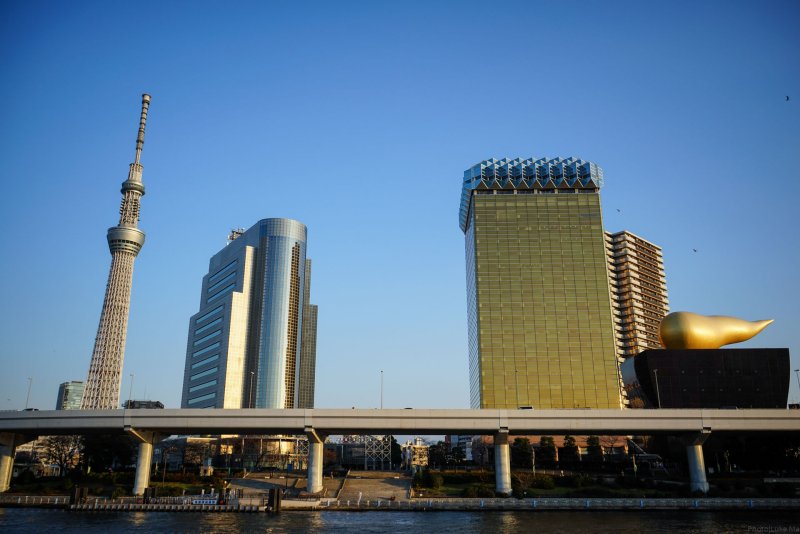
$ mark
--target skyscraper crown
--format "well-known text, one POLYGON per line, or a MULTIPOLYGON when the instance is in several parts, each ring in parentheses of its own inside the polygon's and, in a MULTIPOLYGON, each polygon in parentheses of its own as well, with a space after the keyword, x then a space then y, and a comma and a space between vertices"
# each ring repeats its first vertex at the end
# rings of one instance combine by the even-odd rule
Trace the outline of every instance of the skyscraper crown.
POLYGON ((472 191, 477 189, 516 190, 594 189, 599 189, 603 184, 603 171, 597 164, 573 157, 563 158, 557 157, 552 159, 542 158, 487 159, 471 167, 464 172, 459 218, 461 229, 466 231, 469 208, 472 191))

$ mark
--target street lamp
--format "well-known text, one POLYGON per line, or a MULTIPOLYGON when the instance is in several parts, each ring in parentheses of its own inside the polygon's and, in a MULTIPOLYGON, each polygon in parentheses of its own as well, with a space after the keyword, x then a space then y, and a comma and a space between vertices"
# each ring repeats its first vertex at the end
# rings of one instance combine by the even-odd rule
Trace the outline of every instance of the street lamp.
POLYGON ((128 399, 128 406, 129 410, 131 408, 132 392, 134 380, 134 373, 131 373, 130 376, 129 394, 128 399))
POLYGON ((653 371, 655 379, 655 383, 657 398, 658 408, 660 409, 661 407, 660 396, 658 380, 658 376, 657 375, 658 369, 653 369, 653 371))
POLYGON ((250 379, 249 404, 249 408, 254 408, 253 403, 253 391, 254 371, 250 371, 250 379))
POLYGON ((28 386, 26 399, 25 408, 27 411, 29 404, 29 400, 32 383, 32 379, 33 378, 29 377, 27 379, 29 383, 28 386))

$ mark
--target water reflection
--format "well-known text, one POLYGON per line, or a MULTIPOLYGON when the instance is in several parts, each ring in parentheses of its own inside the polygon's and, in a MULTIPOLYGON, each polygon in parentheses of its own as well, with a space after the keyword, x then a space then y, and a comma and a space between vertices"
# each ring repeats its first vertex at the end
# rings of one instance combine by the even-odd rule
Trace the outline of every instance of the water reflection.
POLYGON ((696 511, 614 511, 442 512, 284 512, 276 516, 265 514, 138 512, 68 512, 64 511, 0 508, 0 530, 3 534, 46 531, 93 533, 123 533, 168 532, 196 534, 223 532, 286 533, 316 532, 351 533, 382 533, 388 531, 403 534, 424 532, 469 534, 486 532, 494 534, 544 531, 558 533, 596 532, 603 533, 729 532, 748 531, 796 532, 799 513, 784 511, 742 511, 720 512, 696 511))

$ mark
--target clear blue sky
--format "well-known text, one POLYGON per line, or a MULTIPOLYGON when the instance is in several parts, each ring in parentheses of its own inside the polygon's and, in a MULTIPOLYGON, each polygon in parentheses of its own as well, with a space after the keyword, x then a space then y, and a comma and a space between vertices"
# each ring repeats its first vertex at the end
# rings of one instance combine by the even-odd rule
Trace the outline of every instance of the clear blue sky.
MULTIPOLYGON (((602 165, 607 183, 602 193, 606 229, 631 231, 663 246, 672 309, 777 321, 749 345, 791 348, 794 368, 800 367, 797 214, 800 189, 800 5, 797 1, 747 2, 283 2, 52 2, 19 0, 0 4, 0 94, 4 106, 0 135, 0 295, 0 409, 22 408, 29 376, 34 378, 30 406, 53 409, 59 382, 86 378, 110 261, 104 232, 118 222, 119 189, 133 156, 141 92, 153 94, 143 159, 146 188, 140 225, 148 239, 136 263, 122 397, 127 397, 130 373, 135 373, 134 393, 179 407, 188 319, 198 308, 201 279, 230 229, 268 217, 294 217, 309 227, 308 255, 314 260, 311 300, 319 305, 317 400, 318 407, 377 407, 380 370, 385 370, 385 407, 468 407, 464 246, 457 219, 462 172, 488 157, 579 156, 602 165)), ((793 375, 790 398, 800 398, 793 375)))

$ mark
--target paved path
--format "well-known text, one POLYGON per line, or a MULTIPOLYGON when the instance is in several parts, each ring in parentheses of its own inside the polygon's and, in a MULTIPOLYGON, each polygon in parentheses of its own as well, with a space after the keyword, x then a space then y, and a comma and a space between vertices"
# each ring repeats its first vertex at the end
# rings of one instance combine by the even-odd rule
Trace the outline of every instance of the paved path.
POLYGON ((404 501, 408 499, 408 493, 411 483, 411 477, 395 472, 362 472, 351 471, 339 496, 339 501, 358 501, 360 493, 362 500, 368 500, 373 501, 378 499, 389 500, 394 497, 396 501, 404 501))

